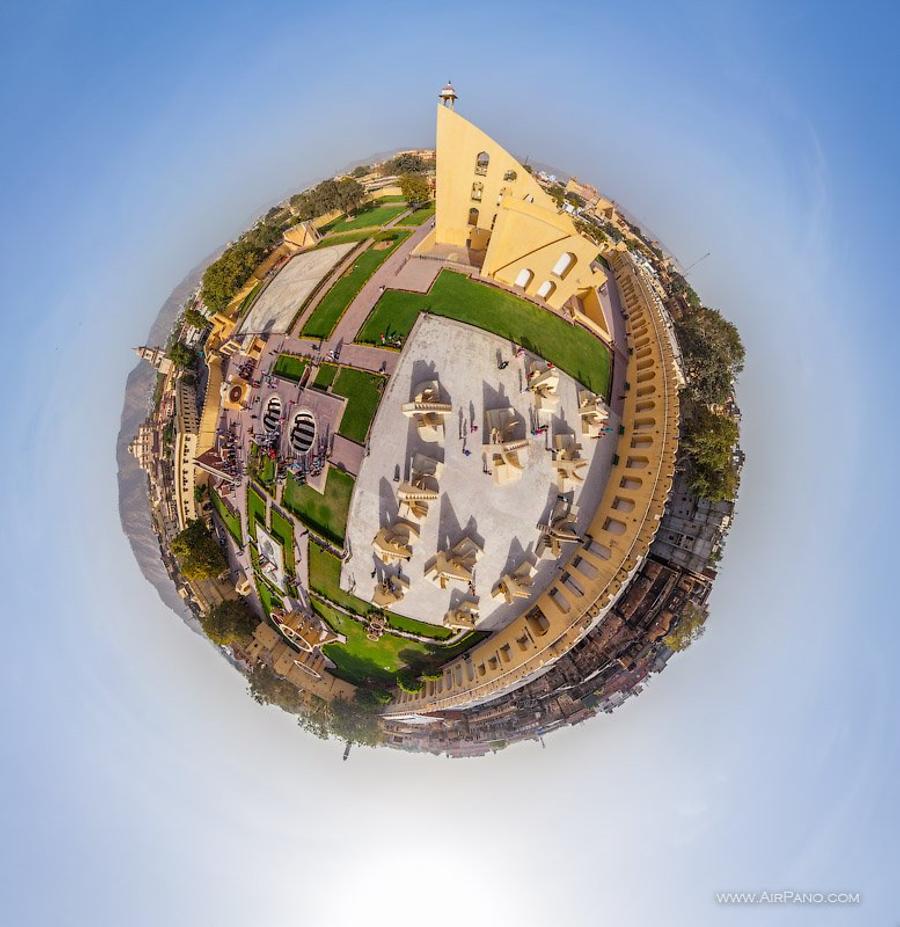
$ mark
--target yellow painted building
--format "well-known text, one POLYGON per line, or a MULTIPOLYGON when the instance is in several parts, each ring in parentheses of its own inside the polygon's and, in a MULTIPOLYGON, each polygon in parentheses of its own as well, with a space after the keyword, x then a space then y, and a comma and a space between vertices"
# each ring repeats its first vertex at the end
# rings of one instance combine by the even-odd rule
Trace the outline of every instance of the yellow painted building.
POLYGON ((430 246, 466 248, 480 265, 482 276, 512 288, 559 311, 567 311, 609 341, 607 323, 600 308, 597 290, 606 283, 606 275, 596 262, 599 246, 579 234, 571 217, 557 208, 556 204, 524 166, 485 133, 457 113, 453 107, 454 97, 444 97, 437 111, 436 225, 430 246))

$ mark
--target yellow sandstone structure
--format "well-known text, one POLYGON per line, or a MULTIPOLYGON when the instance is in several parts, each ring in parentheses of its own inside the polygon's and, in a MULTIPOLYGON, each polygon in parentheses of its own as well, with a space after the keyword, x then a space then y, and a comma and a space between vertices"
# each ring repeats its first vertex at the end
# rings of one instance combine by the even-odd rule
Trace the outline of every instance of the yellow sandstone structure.
POLYGON ((525 167, 495 141, 455 111, 456 94, 449 85, 442 93, 437 112, 436 221, 434 232, 421 247, 467 249, 481 268, 481 274, 582 321, 608 342, 611 338, 596 290, 606 283, 606 274, 597 262, 599 246, 579 233, 572 218, 564 212, 525 167))
POLYGON ((450 414, 453 405, 441 401, 440 383, 436 380, 429 380, 418 384, 414 389, 414 396, 412 402, 404 403, 401 407, 403 414, 414 419, 420 438, 424 441, 442 441, 444 437, 444 417, 450 414))
POLYGON ((419 693, 400 692, 386 713, 388 717, 457 709, 487 701, 523 684, 566 653, 607 614, 647 556, 671 489, 678 441, 679 408, 677 367, 664 321, 652 293, 627 253, 613 252, 609 258, 626 314, 626 336, 632 351, 627 360, 625 402, 614 462, 601 500, 569 565, 525 612, 444 668, 439 680, 428 680, 419 693))

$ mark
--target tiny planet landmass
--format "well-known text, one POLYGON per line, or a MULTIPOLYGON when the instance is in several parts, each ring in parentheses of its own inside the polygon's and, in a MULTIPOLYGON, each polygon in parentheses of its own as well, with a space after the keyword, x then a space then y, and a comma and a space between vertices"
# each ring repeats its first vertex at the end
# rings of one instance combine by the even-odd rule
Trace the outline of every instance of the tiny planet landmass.
POLYGON ((332 177, 276 206, 210 264, 177 319, 166 344, 136 349, 158 373, 148 415, 129 447, 148 477, 148 502, 165 569, 207 636, 246 675, 251 696, 292 713, 309 733, 355 744, 464 756, 481 755, 617 708, 705 631, 710 593, 732 520, 743 462, 734 385, 745 359, 738 331, 718 311, 704 305, 675 260, 593 185, 521 162, 458 112, 456 91, 449 83, 438 96, 435 149, 405 151, 332 177))

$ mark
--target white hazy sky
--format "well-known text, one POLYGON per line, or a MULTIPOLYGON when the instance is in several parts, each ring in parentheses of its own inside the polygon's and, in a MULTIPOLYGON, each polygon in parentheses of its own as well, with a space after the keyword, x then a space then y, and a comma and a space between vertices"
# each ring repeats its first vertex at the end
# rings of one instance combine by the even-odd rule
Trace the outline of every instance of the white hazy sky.
POLYGON ((897 201, 896 16, 890 5, 592 4, 565 8, 457 2, 450 7, 203 3, 128 7, 77 1, 2 13, 4 221, 0 230, 6 412, 2 436, 4 601, 8 644, 3 679, 1 919, 15 925, 348 924, 891 924, 897 920, 897 611, 893 593, 896 442, 896 299, 890 289, 897 201), (460 110, 514 151, 576 173, 617 197, 685 263, 713 251, 692 277, 703 298, 738 322, 749 354, 740 389, 747 461, 737 521, 713 596, 708 634, 619 713, 470 763, 359 749, 343 764, 340 747, 303 736, 288 717, 252 703, 238 674, 162 605, 139 571, 118 523, 114 450, 124 381, 159 306, 188 270, 278 197, 373 151, 432 142, 435 93, 449 76, 460 93, 460 110), (713 892, 730 889, 859 890, 864 902, 852 908, 723 907, 713 892))

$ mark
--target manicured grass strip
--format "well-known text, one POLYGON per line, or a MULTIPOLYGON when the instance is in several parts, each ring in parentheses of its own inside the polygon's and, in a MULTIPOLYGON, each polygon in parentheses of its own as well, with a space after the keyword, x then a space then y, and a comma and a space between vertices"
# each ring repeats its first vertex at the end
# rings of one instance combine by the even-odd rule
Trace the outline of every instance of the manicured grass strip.
POLYGON ((365 616, 373 609, 371 604, 341 589, 340 584, 341 563, 339 558, 313 541, 309 541, 308 550, 308 563, 309 587, 311 592, 317 593, 349 610, 365 616))
POLYGON ((234 314, 234 318, 240 318, 246 310, 255 299, 259 292, 264 282, 260 281, 253 288, 242 301, 240 305, 234 314))
POLYGON ((396 239, 391 245, 378 248, 371 246, 357 257, 352 267, 335 282, 316 307, 304 325, 302 332, 304 337, 319 339, 328 338, 341 317, 366 282, 397 246, 398 242, 396 239))
POLYGON ((312 385, 316 389, 327 390, 332 384, 338 371, 338 366, 333 364, 324 363, 318 368, 317 373, 312 385))
POLYGON ((279 355, 273 369, 273 375, 281 377, 295 382, 299 382, 308 364, 307 360, 298 356, 284 353, 279 355))
POLYGON ((436 208, 434 204, 421 207, 397 222, 399 226, 419 226, 435 214, 436 208))
POLYGON ((267 487, 271 487, 274 483, 276 472, 276 462, 267 456, 263 456, 262 458, 258 475, 259 480, 267 487))
POLYGON ((336 666, 335 674, 354 684, 364 684, 368 680, 391 684, 395 684, 397 672, 407 668, 416 673, 433 671, 472 647, 488 634, 481 632, 469 632, 453 647, 445 647, 438 643, 426 644, 385 633, 375 642, 368 640, 364 624, 340 612, 314 596, 311 600, 313 608, 334 630, 346 636, 346 643, 326 645, 323 650, 336 666))
POLYGON ((213 506, 224 524, 238 545, 243 545, 243 540, 239 514, 230 507, 219 495, 214 489, 210 488, 210 499, 213 506))
POLYGON ((505 291, 474 281, 462 274, 442 270, 428 294, 389 290, 382 295, 357 336, 359 343, 380 344, 382 332, 390 339, 397 337, 405 339, 422 310, 470 324, 509 339, 551 362, 593 391, 608 398, 611 372, 611 359, 609 349, 592 334, 529 302, 505 291))
MULTIPOLYGON (((375 608, 372 604, 356 596, 344 591, 340 587, 341 564, 339 558, 313 541, 308 546, 308 567, 310 591, 320 595, 362 616, 368 615, 375 608)), ((437 640, 444 640, 452 636, 453 632, 449 629, 385 611, 384 613, 389 625, 397 629, 433 638, 437 640)))
POLYGON ((269 616, 273 607, 279 608, 282 607, 283 603, 280 593, 265 579, 259 570, 259 555, 257 550, 254 546, 250 546, 250 552, 251 560, 257 592, 266 615, 269 616))
POLYGON ((302 485, 295 480, 293 476, 288 476, 284 487, 283 504, 314 531, 337 544, 343 544, 349 506, 354 484, 353 476, 330 466, 326 480, 325 493, 321 494, 308 485, 302 485))
POLYGON ((292 522, 274 507, 271 511, 271 532, 281 543, 283 550, 285 567, 288 574, 293 576, 295 572, 294 534, 292 522))
POLYGON ((393 194, 381 196, 375 193, 374 198, 379 204, 390 203, 406 203, 405 197, 401 194, 393 194))
POLYGON ((385 615, 389 625, 395 629, 428 637, 438 640, 445 640, 451 637, 454 633, 451 629, 410 618, 386 611, 385 615))
POLYGON ((337 235, 327 235, 320 240, 315 246, 315 250, 340 244, 356 242, 375 237, 372 231, 367 230, 337 235))
POLYGON ((412 663, 425 663, 429 654, 425 645, 386 633, 377 641, 368 641, 364 624, 338 611, 319 599, 311 598, 313 608, 334 630, 347 638, 345 643, 329 644, 321 649, 336 665, 335 674, 354 684, 364 684, 368 679, 391 685, 396 681, 396 673, 412 663))
POLYGON ((404 203, 389 203, 384 205, 374 204, 362 210, 354 216, 336 220, 323 228, 322 232, 338 232, 349 231, 369 227, 380 227, 391 220, 404 211, 406 207, 404 203))
POLYGON ((400 228, 393 228, 379 231, 366 230, 334 235, 327 235, 316 245, 316 249, 327 247, 342 243, 362 241, 371 237, 374 241, 395 240, 401 241, 410 235, 410 230, 400 228))
POLYGON ((265 530, 266 524, 266 501, 251 485, 248 489, 247 506, 248 528, 250 534, 255 540, 256 534, 256 520, 260 523, 265 530))
POLYGON ((345 397, 348 401, 339 426, 338 433, 351 440, 361 444, 365 442, 369 427, 379 404, 384 384, 384 377, 348 367, 342 367, 335 380, 332 389, 332 393, 345 397))
POLYGON ((273 608, 281 608, 283 604, 282 600, 269 585, 264 579, 257 579, 257 589, 260 600, 266 615, 269 616, 273 608))
POLYGON ((271 492, 275 480, 276 472, 276 463, 254 443, 251 447, 249 460, 251 476, 259 481, 265 488, 271 492))

